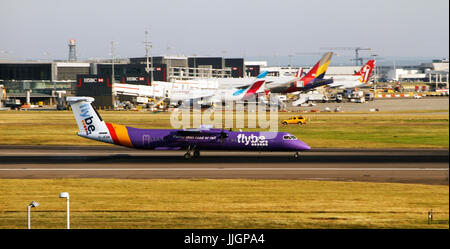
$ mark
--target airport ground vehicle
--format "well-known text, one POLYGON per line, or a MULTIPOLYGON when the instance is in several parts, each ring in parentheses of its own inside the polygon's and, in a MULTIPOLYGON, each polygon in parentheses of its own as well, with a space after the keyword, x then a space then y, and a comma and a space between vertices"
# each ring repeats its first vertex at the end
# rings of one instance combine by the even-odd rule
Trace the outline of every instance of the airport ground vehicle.
POLYGON ((374 93, 370 92, 371 93, 366 93, 365 95, 365 99, 368 101, 373 101, 375 96, 374 93))
POLYGON ((302 116, 294 116, 282 121, 283 126, 284 125, 293 124, 299 124, 301 125, 306 124, 306 119, 302 116))
POLYGON ((5 99, 7 100, 3 100, 3 105, 4 107, 8 107, 12 109, 13 110, 20 109, 21 104, 22 105, 19 99, 5 99))
POLYGON ((313 101, 319 101, 323 103, 325 103, 329 101, 329 98, 325 95, 316 91, 312 91, 312 92, 301 94, 298 95, 298 99, 291 104, 294 106, 298 106, 305 103, 313 101))
POLYGON ((342 93, 339 93, 335 94, 331 94, 329 98, 328 97, 328 102, 335 102, 340 103, 344 100, 343 99, 342 93))

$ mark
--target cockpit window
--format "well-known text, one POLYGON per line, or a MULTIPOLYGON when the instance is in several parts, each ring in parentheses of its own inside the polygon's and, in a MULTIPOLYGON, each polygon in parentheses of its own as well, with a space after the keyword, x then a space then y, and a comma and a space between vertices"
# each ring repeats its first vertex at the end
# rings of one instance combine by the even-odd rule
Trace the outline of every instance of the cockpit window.
POLYGON ((284 135, 283 138, 283 140, 296 140, 297 138, 295 136, 291 135, 284 135))

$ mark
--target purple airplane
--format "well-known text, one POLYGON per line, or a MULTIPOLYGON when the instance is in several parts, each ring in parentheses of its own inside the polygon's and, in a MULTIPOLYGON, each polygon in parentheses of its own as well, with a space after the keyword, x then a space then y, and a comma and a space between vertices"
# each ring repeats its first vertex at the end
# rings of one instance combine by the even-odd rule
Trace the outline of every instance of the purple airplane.
POLYGON ((217 150, 240 151, 290 151, 295 152, 294 157, 298 159, 300 151, 310 150, 309 146, 291 134, 284 132, 252 132, 230 131, 221 129, 207 128, 202 127, 197 129, 141 129, 115 124, 104 122, 91 104, 95 99, 91 97, 67 97, 67 100, 71 106, 80 131, 78 133, 79 136, 99 141, 133 148, 155 150, 188 150, 183 156, 187 159, 200 156, 200 150, 217 150))

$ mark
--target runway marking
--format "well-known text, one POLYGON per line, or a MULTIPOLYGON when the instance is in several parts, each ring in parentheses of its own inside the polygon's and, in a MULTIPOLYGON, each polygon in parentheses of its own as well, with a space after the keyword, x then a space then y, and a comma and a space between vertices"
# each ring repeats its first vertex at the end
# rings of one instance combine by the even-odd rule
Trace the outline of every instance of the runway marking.
POLYGON ((0 171, 449 171, 449 168, 6 168, 4 169, 0 169, 0 171))

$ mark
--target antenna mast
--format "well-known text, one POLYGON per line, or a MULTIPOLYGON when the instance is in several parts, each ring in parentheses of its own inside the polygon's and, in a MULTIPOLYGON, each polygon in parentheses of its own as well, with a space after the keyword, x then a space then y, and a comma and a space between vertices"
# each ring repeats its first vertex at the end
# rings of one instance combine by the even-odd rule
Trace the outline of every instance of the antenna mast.
POLYGON ((148 40, 148 31, 145 31, 145 43, 144 41, 146 53, 146 65, 145 72, 146 70, 147 74, 151 72, 150 71, 152 72, 151 75, 151 82, 153 82, 153 63, 153 59, 151 59, 151 65, 149 68, 149 50, 150 50, 152 46, 150 42, 148 40))
POLYGON ((114 83, 115 79, 114 66, 114 52, 115 54, 114 45, 114 41, 111 41, 111 48, 112 64, 112 74, 111 83, 114 83))

